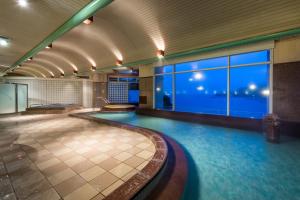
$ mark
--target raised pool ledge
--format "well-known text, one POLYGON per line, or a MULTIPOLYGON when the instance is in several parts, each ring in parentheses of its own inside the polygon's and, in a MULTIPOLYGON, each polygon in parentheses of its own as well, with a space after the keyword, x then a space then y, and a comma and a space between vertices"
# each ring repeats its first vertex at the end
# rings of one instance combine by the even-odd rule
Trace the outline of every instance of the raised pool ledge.
POLYGON ((219 115, 201 114, 182 112, 171 111, 161 110, 149 109, 143 108, 139 108, 135 110, 137 114, 157 117, 170 119, 183 121, 204 124, 233 128, 247 130, 262 132, 263 130, 263 121, 259 119, 242 118, 238 117, 225 116, 219 115))
POLYGON ((156 199, 160 200, 171 199, 181 199, 186 185, 188 172, 187 159, 182 148, 172 139, 162 133, 149 129, 130 125, 119 122, 93 117, 92 114, 95 114, 99 112, 89 112, 87 113, 77 113, 69 114, 69 116, 97 122, 120 128, 137 132, 149 138, 155 144, 156 151, 150 162, 138 173, 131 178, 104 199, 107 200, 111 200, 120 199, 124 200, 135 199, 156 199))

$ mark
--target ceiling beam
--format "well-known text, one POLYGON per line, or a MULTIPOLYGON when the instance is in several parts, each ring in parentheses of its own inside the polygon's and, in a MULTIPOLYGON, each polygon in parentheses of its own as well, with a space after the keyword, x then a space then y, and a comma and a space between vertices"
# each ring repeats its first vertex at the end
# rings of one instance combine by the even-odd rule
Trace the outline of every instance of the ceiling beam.
POLYGON ((8 69, 5 71, 6 73, 12 70, 25 61, 29 58, 32 57, 47 46, 67 32, 81 23, 86 19, 93 15, 94 13, 110 4, 113 0, 93 0, 75 14, 68 20, 62 25, 49 35, 41 42, 23 56, 17 61, 8 69))

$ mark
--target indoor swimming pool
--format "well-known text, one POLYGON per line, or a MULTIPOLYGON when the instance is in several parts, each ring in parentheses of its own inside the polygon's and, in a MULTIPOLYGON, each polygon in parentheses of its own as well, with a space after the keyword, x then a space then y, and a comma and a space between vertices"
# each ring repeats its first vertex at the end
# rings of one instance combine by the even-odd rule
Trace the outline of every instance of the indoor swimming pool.
POLYGON ((300 176, 299 172, 300 164, 300 140, 292 138, 283 138, 282 144, 271 144, 266 141, 262 134, 255 132, 205 125, 160 118, 138 115, 134 113, 99 113, 92 116, 142 127, 153 129, 161 132, 175 139, 184 149, 188 158, 189 172, 188 181, 183 199, 200 200, 254 200, 283 200, 295 200, 300 198, 300 188, 299 184, 300 176))

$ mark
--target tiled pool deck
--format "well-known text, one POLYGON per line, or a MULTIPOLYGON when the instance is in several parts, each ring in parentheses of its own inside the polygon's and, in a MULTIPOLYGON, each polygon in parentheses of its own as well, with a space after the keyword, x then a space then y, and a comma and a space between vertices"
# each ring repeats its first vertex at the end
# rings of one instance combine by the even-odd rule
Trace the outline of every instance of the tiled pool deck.
POLYGON ((77 200, 94 199, 102 199, 107 196, 144 168, 149 162, 153 156, 156 150, 154 145, 150 139, 143 135, 132 131, 80 119, 68 117, 65 115, 30 115, 28 116, 19 116, 0 118, 0 152, 1 156, 0 165, 0 199, 41 199, 45 200, 66 199, 77 200))

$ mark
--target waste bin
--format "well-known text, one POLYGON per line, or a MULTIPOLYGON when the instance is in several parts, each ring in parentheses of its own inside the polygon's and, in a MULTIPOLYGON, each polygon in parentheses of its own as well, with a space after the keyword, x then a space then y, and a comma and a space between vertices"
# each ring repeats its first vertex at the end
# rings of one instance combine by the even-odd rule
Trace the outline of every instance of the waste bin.
POLYGON ((264 131, 265 136, 267 140, 268 141, 272 143, 279 143, 280 141, 280 120, 278 116, 274 114, 269 114, 271 115, 268 115, 263 119, 264 131))

